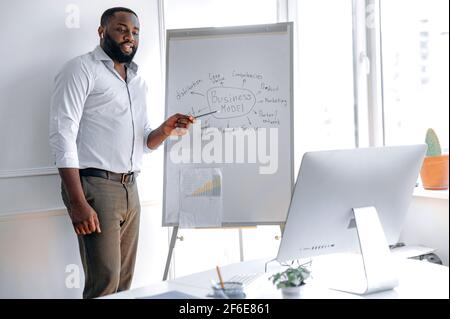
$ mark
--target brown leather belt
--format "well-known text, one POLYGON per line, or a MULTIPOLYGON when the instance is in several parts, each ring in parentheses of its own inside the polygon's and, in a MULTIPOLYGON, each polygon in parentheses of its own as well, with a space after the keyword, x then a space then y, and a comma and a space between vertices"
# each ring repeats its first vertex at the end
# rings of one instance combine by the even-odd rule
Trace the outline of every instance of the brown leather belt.
POLYGON ((135 179, 134 172, 130 173, 116 173, 100 169, 94 168, 84 168, 86 169, 81 169, 79 170, 80 176, 90 176, 99 177, 114 181, 119 182, 122 184, 127 184, 132 183, 135 179))

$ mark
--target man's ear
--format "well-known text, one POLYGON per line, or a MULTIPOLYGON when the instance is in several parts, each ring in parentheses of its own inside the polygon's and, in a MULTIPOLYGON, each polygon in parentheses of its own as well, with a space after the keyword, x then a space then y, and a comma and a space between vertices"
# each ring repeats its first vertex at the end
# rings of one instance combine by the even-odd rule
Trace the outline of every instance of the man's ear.
POLYGON ((98 33, 100 38, 102 39, 104 38, 104 34, 105 30, 104 27, 100 26, 98 29, 98 33))

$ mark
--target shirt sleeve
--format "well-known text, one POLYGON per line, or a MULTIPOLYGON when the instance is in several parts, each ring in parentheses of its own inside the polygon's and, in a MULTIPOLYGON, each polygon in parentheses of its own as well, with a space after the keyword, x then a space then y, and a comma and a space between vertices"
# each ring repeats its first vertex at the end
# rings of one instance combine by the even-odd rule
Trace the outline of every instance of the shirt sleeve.
POLYGON ((85 102, 90 90, 90 73, 80 57, 68 62, 58 74, 55 79, 55 85, 51 101, 50 116, 50 124, 49 137, 50 145, 54 158, 56 167, 61 168, 79 168, 79 164, 76 140, 78 135, 79 125, 82 115, 85 102))
POLYGON ((148 117, 147 110, 149 103, 149 97, 148 90, 149 92, 147 85, 145 85, 145 89, 146 99, 145 97, 146 104, 144 108, 145 119, 144 130, 144 141, 143 139, 144 147, 144 153, 149 153, 153 151, 153 149, 150 149, 147 144, 148 137, 153 130, 150 125, 150 123, 148 117))
POLYGON ((147 122, 144 128, 144 153, 149 153, 153 151, 153 149, 149 148, 147 144, 147 141, 148 137, 152 131, 152 130, 149 125, 147 120, 147 122))

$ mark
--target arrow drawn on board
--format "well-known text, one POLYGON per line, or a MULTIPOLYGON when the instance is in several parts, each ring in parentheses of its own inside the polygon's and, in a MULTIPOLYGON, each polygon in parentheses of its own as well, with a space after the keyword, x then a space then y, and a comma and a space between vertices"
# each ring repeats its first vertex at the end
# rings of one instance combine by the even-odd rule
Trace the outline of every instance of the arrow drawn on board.
POLYGON ((205 97, 205 95, 197 92, 191 91, 191 94, 199 95, 205 97))
POLYGON ((250 125, 252 125, 252 124, 248 116, 247 115, 247 119, 250 125))

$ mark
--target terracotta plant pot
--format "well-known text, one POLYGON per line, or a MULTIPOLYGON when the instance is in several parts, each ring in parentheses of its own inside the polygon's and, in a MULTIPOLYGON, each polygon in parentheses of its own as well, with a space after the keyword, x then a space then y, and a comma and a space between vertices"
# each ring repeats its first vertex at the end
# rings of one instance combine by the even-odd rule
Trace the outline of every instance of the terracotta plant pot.
POLYGON ((448 189, 449 171, 449 156, 447 153, 446 155, 436 156, 426 156, 423 163, 420 174, 421 175, 422 183, 424 188, 430 190, 443 190, 448 189))

